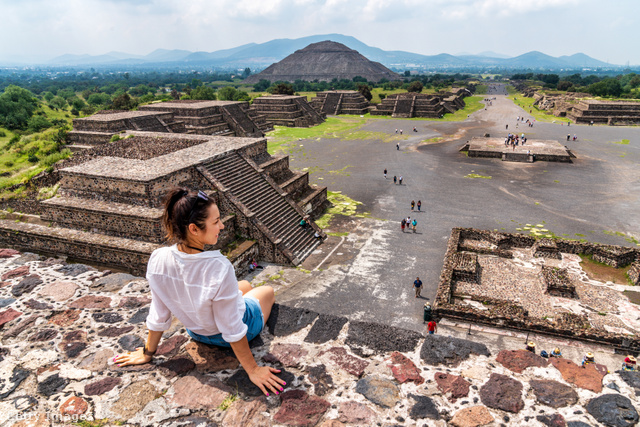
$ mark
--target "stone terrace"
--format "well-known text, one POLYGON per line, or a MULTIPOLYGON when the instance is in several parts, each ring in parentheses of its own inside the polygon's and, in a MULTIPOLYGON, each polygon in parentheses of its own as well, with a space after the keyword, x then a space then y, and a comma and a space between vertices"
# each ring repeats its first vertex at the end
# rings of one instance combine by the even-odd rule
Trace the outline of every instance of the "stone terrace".
POLYGON ((504 138, 479 137, 475 137, 462 147, 461 151, 468 151, 468 157, 480 157, 499 158, 504 161, 525 162, 544 161, 567 162, 572 163, 571 157, 575 157, 570 150, 557 141, 547 140, 538 140, 528 139, 525 145, 520 144, 514 147, 504 145, 504 138))
POLYGON ((266 117, 267 120, 274 125, 293 127, 308 127, 317 125, 325 121, 326 115, 317 111, 310 105, 305 96, 272 95, 255 98, 252 105, 255 110, 266 117))
POLYGON ((438 315, 475 323, 489 324, 598 343, 607 343, 623 351, 640 352, 640 338, 637 333, 640 328, 640 311, 637 305, 631 303, 623 293, 625 286, 591 280, 582 269, 579 254, 592 255, 594 259, 617 268, 640 262, 640 251, 631 248, 570 241, 559 239, 553 241, 556 251, 538 249, 539 240, 529 236, 456 228, 451 234, 434 307, 438 315), (475 254, 478 262, 461 262, 461 254, 475 254))
POLYGON ((566 112, 567 117, 576 122, 587 124, 592 122, 596 124, 621 125, 640 124, 640 102, 636 102, 588 100, 581 100, 566 112))
POLYGON ((61 186, 56 197, 40 202, 40 219, 51 225, 26 224, 0 219, 0 241, 7 245, 49 254, 63 254, 87 261, 116 266, 137 273, 144 272, 149 254, 164 241, 161 225, 161 202, 168 189, 179 184, 205 191, 218 203, 225 229, 216 248, 224 249, 230 243, 234 249, 229 256, 235 262, 238 275, 243 273, 253 258, 281 264, 299 264, 324 239, 324 233, 311 221, 309 229, 298 226, 303 217, 310 220, 323 211, 327 204, 326 187, 310 187, 307 172, 293 173, 288 167, 288 156, 274 158, 267 153, 266 139, 175 134, 169 137, 164 133, 129 132, 124 140, 115 143, 120 150, 113 150, 111 154, 118 157, 99 157, 81 164, 58 170, 61 186), (152 148, 154 139, 188 146, 167 154, 163 148, 167 144, 159 144, 160 155, 152 156, 153 149, 141 152, 126 150, 137 138, 141 138, 152 148), (185 140, 196 144, 182 144, 185 140), (316 231, 321 238, 313 237, 316 231))
POLYGON ((204 425, 241 426, 290 425, 335 427, 343 425, 471 426, 488 425, 635 425, 638 419, 636 394, 640 392, 639 372, 615 371, 616 366, 590 365, 584 370, 568 358, 547 360, 523 350, 504 350, 493 353, 482 343, 438 335, 423 336, 416 332, 363 321, 357 321, 276 304, 264 332, 250 344, 258 363, 282 369, 280 375, 287 383, 283 392, 266 397, 253 385, 231 352, 192 341, 176 319, 164 335, 151 364, 120 368, 112 362, 113 356, 142 346, 146 337, 145 321, 150 303, 148 283, 142 278, 120 273, 101 272, 86 266, 4 249, 0 251, 0 371, 0 425, 22 427, 29 425, 46 426, 99 421, 106 426, 124 425, 173 427, 204 425))
POLYGON ((371 115, 391 115, 392 117, 407 118, 415 117, 434 118, 440 118, 446 112, 440 98, 434 95, 413 93, 404 93, 402 94, 392 94, 387 97, 371 111, 371 115))
POLYGON ((244 101, 211 101, 181 100, 150 104, 139 107, 143 111, 156 111, 173 113, 176 119, 184 122, 187 132, 205 135, 233 135, 243 137, 263 137, 264 133, 272 129, 272 125, 266 122, 265 117, 244 101))
POLYGON ((337 91, 330 91, 318 92, 314 98, 310 102, 313 108, 322 114, 327 115, 337 115, 342 114, 361 115, 366 114, 369 110, 369 103, 364 96, 357 91, 345 90, 339 90, 337 91))

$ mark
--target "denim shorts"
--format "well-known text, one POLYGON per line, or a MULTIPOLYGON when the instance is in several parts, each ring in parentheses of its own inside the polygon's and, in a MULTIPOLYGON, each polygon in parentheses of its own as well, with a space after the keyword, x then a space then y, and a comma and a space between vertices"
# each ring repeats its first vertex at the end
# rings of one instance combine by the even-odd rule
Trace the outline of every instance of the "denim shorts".
MULTIPOLYGON (((254 296, 244 296, 245 306, 245 312, 243 318, 243 323, 247 325, 248 329, 246 335, 248 341, 250 341, 261 333, 264 325, 264 318, 259 301, 254 296)), ((206 336, 198 334, 187 329, 187 333, 196 341, 211 345, 229 348, 232 346, 222 338, 222 334, 218 334, 210 336, 206 336)))

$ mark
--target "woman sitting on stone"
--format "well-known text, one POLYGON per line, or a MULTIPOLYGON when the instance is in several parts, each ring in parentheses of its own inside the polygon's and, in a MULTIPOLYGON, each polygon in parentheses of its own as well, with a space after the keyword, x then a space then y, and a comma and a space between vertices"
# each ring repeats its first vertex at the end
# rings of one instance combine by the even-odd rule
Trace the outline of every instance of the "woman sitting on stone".
POLYGON ((270 391, 279 394, 285 382, 276 376, 280 371, 274 368, 258 366, 249 347, 248 341, 259 335, 269 316, 275 300, 273 288, 266 286, 253 289, 248 281, 237 281, 233 267, 229 260, 218 251, 204 251, 205 245, 215 245, 224 226, 217 205, 202 191, 197 193, 184 188, 175 188, 167 194, 162 221, 170 241, 175 242, 173 246, 160 248, 153 252, 148 262, 147 273, 152 299, 149 313, 146 321, 149 332, 145 346, 133 352, 117 356, 113 360, 120 366, 142 364, 150 362, 157 348, 163 332, 170 327, 173 314, 180 320, 194 340, 207 344, 231 348, 247 373, 251 381, 268 396, 270 391))

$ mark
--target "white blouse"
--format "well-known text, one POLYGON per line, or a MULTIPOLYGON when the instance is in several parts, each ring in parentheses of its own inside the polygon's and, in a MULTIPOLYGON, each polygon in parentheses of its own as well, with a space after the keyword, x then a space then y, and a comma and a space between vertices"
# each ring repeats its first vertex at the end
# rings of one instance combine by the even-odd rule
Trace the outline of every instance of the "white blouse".
POLYGON ((186 328, 198 334, 209 336, 221 333, 224 340, 231 343, 239 341, 246 335, 248 327, 242 321, 245 310, 245 303, 237 281, 233 267, 229 260, 218 251, 210 251, 194 254, 187 254, 177 250, 177 245, 156 249, 149 259, 146 276, 151 290, 152 300, 146 322, 148 329, 154 331, 164 331, 170 327, 172 314, 178 318, 186 328))

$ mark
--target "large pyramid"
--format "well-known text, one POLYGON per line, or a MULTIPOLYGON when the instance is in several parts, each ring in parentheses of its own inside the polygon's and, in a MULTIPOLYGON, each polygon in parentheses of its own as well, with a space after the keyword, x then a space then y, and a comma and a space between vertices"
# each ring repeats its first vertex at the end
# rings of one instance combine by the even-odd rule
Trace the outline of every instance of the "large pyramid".
POLYGON ((357 76, 361 76, 372 82, 377 82, 384 78, 391 80, 397 80, 401 77, 378 62, 372 62, 356 51, 349 48, 343 44, 331 41, 324 41, 317 43, 311 44, 304 48, 293 53, 277 63, 273 64, 261 72, 251 76, 244 81, 247 83, 252 84, 264 79, 271 81, 285 81, 292 82, 296 80, 313 81, 330 81, 335 78, 342 79, 351 79, 357 76))

